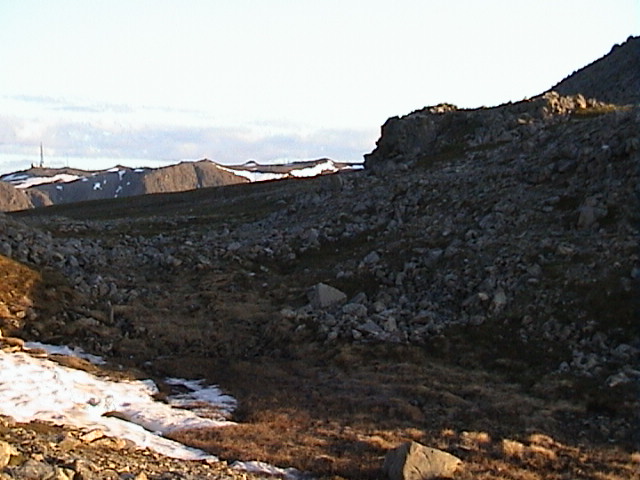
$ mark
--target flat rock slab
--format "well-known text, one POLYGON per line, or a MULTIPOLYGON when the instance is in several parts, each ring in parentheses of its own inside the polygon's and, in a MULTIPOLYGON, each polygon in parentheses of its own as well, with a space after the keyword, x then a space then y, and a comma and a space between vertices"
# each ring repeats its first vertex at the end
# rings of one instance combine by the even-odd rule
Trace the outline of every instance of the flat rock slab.
POLYGON ((424 446, 416 442, 407 442, 394 449, 391 450, 386 454, 383 469, 389 480, 426 480, 440 478, 452 478, 463 462, 460 459, 446 452, 436 449, 424 446))

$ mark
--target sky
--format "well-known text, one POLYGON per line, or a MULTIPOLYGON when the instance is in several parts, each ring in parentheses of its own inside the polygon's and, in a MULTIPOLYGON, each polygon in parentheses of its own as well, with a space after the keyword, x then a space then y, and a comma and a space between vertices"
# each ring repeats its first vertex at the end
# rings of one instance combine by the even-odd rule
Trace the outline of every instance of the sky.
POLYGON ((373 149, 385 119, 444 101, 466 108, 492 106, 537 95, 579 68, 610 52, 612 46, 640 33, 640 0, 627 0, 319 0, 0 0, 0 174, 22 169, 39 162, 41 142, 46 165, 98 169, 116 166, 155 166, 205 158, 229 165, 253 160, 263 163, 321 158, 358 162, 373 149))

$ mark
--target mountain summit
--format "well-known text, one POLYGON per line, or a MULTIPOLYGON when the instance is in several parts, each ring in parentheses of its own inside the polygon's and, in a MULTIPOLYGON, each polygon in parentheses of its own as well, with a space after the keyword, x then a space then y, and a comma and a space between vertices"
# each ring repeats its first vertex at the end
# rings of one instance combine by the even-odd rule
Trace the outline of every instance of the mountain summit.
POLYGON ((578 70, 560 82, 551 89, 563 95, 570 95, 581 94, 589 98, 596 98, 601 101, 620 105, 635 104, 640 104, 640 37, 629 37, 622 45, 615 45, 607 55, 578 70))

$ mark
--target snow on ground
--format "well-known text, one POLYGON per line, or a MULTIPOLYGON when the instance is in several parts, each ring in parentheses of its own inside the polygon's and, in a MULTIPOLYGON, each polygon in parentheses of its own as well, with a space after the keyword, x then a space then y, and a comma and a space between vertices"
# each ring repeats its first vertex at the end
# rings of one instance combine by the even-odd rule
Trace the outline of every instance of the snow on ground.
POLYGON ((14 173, 10 174, 4 175, 0 177, 0 180, 3 181, 11 183, 19 183, 28 178, 29 178, 29 176, 25 174, 21 173, 14 173))
MULTIPOLYGON (((344 168, 338 168, 331 159, 313 166, 302 168, 293 168, 287 173, 278 173, 255 170, 245 170, 241 168, 236 169, 231 166, 226 167, 219 165, 217 167, 223 170, 245 178, 252 182, 257 182, 282 179, 292 177, 300 178, 305 177, 313 177, 330 172, 333 173, 343 170, 355 170, 365 168, 361 165, 355 165, 344 168)), ((244 167, 252 167, 258 164, 250 165, 249 162, 241 166, 244 167)))
POLYGON ((166 399, 169 405, 180 408, 185 408, 205 418, 211 417, 211 405, 217 406, 222 412, 224 417, 230 416, 237 406, 236 400, 231 396, 223 394, 217 387, 213 386, 205 387, 202 381, 198 380, 188 380, 177 378, 167 378, 164 383, 180 387, 186 391, 175 394, 166 399))
POLYGON ((16 174, 13 174, 2 177, 2 181, 8 182, 18 189, 25 189, 33 186, 52 183, 68 183, 79 179, 80 177, 76 175, 66 174, 57 174, 53 176, 41 177, 31 177, 26 175, 16 174))
POLYGON ((239 176, 246 178, 251 182, 257 182, 282 179, 287 177, 287 174, 266 172, 262 172, 245 170, 237 170, 230 168, 219 167, 221 169, 239 176))
POLYGON ((294 468, 285 468, 285 469, 273 466, 264 462, 254 461, 243 462, 237 461, 230 465, 232 468, 252 473, 285 478, 294 480, 294 479, 298 480, 305 477, 300 471, 294 468))
POLYGON ((80 347, 71 347, 63 345, 51 345, 33 341, 34 342, 26 342, 24 346, 28 349, 38 349, 43 350, 49 354, 56 354, 79 357, 96 365, 103 365, 106 363, 102 357, 86 353, 80 347))
MULTIPOLYGON (((235 424, 227 420, 238 405, 235 399, 222 393, 218 387, 203 385, 203 381, 174 378, 167 378, 164 382, 178 390, 166 398, 166 403, 153 398, 159 392, 153 381, 117 381, 95 376, 84 371, 63 366, 46 358, 35 358, 23 352, 10 353, 0 350, 0 414, 11 416, 20 423, 38 420, 90 430, 99 429, 109 436, 127 439, 142 448, 148 448, 170 457, 186 460, 203 460, 218 461, 217 457, 162 437, 168 433, 185 429, 212 428, 235 424)), ((292 468, 283 469, 261 462, 237 462, 231 466, 235 469, 293 480, 300 480, 302 473, 292 468)), ((105 364, 101 357, 85 353, 79 348, 49 345, 36 342, 26 342, 24 348, 43 350, 50 354, 77 356, 97 364, 105 364)))
MULTIPOLYGON (((228 412, 235 406, 235 400, 221 393, 216 387, 204 387, 197 382, 178 379, 169 380, 174 385, 182 385, 183 393, 165 403, 153 398, 158 391, 153 381, 117 381, 98 377, 83 371, 65 367, 45 358, 35 358, 23 352, 8 353, 0 350, 0 413, 10 416, 20 422, 39 420, 89 429, 100 429, 107 435, 127 439, 142 447, 147 447, 168 456, 188 460, 216 459, 214 456, 167 439, 161 436, 177 430, 208 427, 218 427, 234 423, 225 420, 208 418, 176 406, 212 404, 215 408, 208 410, 228 412)), ((41 348, 41 344, 31 346, 41 348)))
POLYGON ((291 176, 296 177, 313 177, 321 174, 327 172, 335 172, 339 171, 332 161, 327 160, 314 166, 300 169, 295 169, 291 170, 291 176))

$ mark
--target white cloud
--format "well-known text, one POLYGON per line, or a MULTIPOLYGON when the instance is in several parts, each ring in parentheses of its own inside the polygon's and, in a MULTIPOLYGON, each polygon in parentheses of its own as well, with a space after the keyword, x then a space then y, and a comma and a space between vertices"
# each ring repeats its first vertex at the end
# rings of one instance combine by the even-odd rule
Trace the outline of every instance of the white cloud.
POLYGON ((165 108, 136 108, 119 105, 68 102, 47 97, 2 97, 0 101, 0 171, 9 171, 16 163, 16 159, 22 159, 23 168, 39 161, 39 146, 42 141, 47 160, 82 168, 92 168, 94 158, 113 159, 133 159, 165 163, 206 158, 228 164, 242 163, 249 159, 267 162, 283 159, 304 159, 326 157, 341 161, 361 161, 363 154, 373 149, 378 132, 364 129, 330 129, 302 127, 283 121, 271 123, 259 122, 243 125, 218 125, 203 112, 165 108), (1 113, 7 109, 16 113, 9 115, 1 113))

